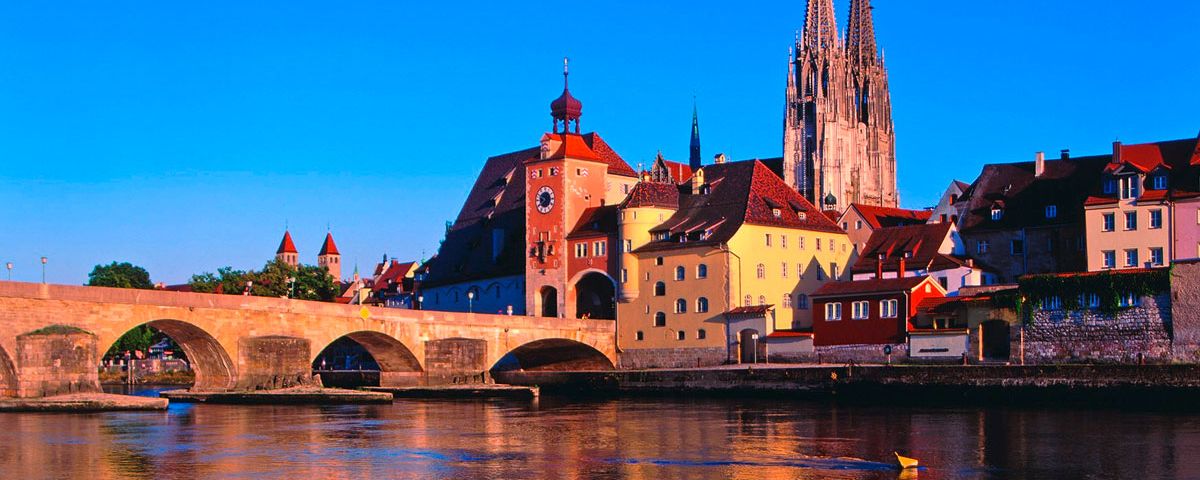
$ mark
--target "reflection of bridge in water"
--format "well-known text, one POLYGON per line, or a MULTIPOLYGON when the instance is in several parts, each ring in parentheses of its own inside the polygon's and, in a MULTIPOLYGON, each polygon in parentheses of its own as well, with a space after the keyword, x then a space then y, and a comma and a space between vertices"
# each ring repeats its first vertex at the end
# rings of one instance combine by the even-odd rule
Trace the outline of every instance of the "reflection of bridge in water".
POLYGON ((7 282, 0 284, 0 395, 37 396, 74 391, 95 391, 100 355, 124 333, 142 324, 150 325, 173 338, 184 351, 196 374, 195 390, 257 389, 302 383, 311 375, 313 364, 320 352, 335 342, 352 342, 366 351, 378 366, 381 385, 439 383, 498 369, 547 370, 612 369, 615 362, 615 328, 612 321, 475 314, 362 307, 288 299, 7 282))

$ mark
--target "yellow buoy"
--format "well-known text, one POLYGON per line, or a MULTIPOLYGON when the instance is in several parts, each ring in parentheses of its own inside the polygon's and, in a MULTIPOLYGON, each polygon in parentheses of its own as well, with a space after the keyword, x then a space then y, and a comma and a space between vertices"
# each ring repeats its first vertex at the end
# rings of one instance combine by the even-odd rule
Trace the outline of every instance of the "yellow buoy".
POLYGON ((917 459, 903 456, 898 453, 899 452, 894 452, 900 465, 903 469, 916 468, 919 463, 917 459))

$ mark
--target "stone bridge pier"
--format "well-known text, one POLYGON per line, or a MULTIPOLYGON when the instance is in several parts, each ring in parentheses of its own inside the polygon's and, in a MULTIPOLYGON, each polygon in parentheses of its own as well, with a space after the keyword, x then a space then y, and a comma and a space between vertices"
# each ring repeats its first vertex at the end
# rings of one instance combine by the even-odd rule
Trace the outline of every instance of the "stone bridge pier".
POLYGON ((140 325, 149 325, 167 334, 181 346, 196 376, 193 389, 211 391, 268 389, 310 384, 313 378, 312 364, 325 347, 347 339, 365 348, 379 364, 381 385, 438 384, 491 371, 530 370, 610 370, 615 364, 615 326, 612 321, 492 315, 361 307, 288 299, 40 284, 0 281, 0 396, 36 397, 66 393, 99 390, 98 371, 101 357, 123 334, 140 325))

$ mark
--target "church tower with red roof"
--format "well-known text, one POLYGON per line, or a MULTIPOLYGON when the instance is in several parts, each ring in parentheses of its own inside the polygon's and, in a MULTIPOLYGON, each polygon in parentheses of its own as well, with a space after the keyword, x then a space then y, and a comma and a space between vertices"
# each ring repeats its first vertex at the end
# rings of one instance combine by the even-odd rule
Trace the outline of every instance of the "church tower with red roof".
POLYGON ((318 266, 326 268, 331 276, 337 281, 341 281, 341 272, 340 255, 331 233, 327 232, 324 242, 318 255, 318 266))
POLYGON ((276 253, 276 260, 294 267, 298 266, 298 252, 289 231, 285 230, 285 233, 276 253))

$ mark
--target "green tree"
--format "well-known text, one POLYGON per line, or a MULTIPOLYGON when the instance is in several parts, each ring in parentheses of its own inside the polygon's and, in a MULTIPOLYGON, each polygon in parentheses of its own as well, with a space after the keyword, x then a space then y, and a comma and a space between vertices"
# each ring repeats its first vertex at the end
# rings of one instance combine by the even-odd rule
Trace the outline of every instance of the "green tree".
POLYGON ((331 301, 340 294, 340 286, 324 267, 304 265, 297 268, 277 260, 271 260, 260 270, 247 272, 225 267, 218 269, 217 274, 206 272, 192 277, 189 283, 195 292, 208 293, 243 294, 247 282, 251 282, 251 295, 271 297, 288 297, 306 300, 331 301))
POLYGON ((150 280, 149 273, 142 267, 133 265, 128 262, 119 263, 115 261, 108 265, 96 265, 89 275, 88 286, 95 286, 140 289, 152 289, 153 285, 150 280))
POLYGON ((216 274, 208 272, 192 276, 188 283, 194 292, 205 293, 211 293, 242 294, 248 276, 247 272, 239 270, 235 270, 227 266, 218 269, 216 274))
POLYGON ((140 325, 122 335, 110 348, 105 355, 106 357, 117 356, 122 356, 124 351, 146 350, 153 344, 156 331, 147 325, 140 325))

